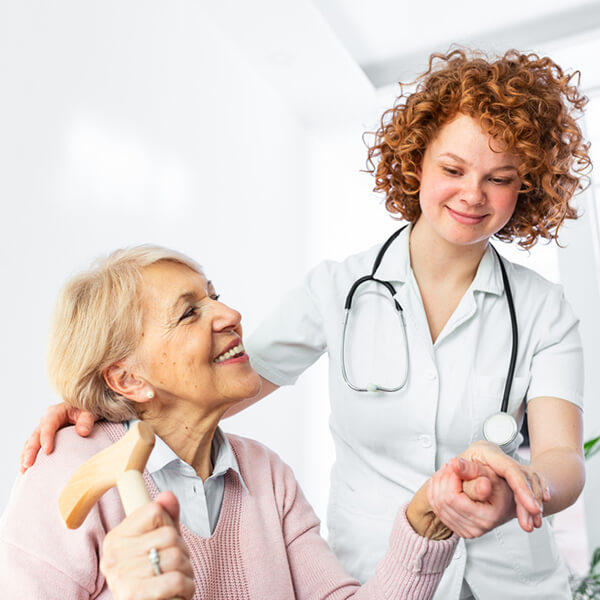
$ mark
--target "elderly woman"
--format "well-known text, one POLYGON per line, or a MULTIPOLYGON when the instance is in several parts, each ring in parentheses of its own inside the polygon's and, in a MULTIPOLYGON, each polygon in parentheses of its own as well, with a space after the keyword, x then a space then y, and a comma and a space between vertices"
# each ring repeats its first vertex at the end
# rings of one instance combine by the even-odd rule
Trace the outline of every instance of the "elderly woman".
MULTIPOLYGON (((362 587, 344 571, 318 532, 319 523, 290 470, 274 453, 253 440, 224 435, 217 426, 224 413, 238 402, 259 392, 260 378, 251 367, 242 342, 239 313, 220 302, 211 284, 194 261, 164 248, 147 246, 116 252, 66 285, 55 308, 49 346, 49 375, 55 387, 70 405, 92 411, 104 417, 89 439, 80 438, 71 427, 60 432, 54 454, 42 457, 16 484, 0 530, 0 585, 6 597, 78 599, 114 597, 119 598, 348 598, 430 598, 452 555, 458 539, 431 514, 424 487, 398 515, 387 553, 379 563, 377 573, 362 587), (138 418, 152 425, 159 437, 144 476, 151 497, 159 499, 125 519, 115 489, 102 497, 79 530, 69 532, 60 521, 56 507, 57 497, 77 465, 120 438, 133 421, 138 418), (177 503, 172 495, 158 493, 173 489, 181 504, 181 525, 177 528, 177 503), (148 556, 157 553, 156 569, 148 556)), ((439 473, 429 493, 456 510, 469 500, 462 492, 462 479, 474 479, 471 495, 481 499, 482 512, 513 500, 507 485, 484 466, 461 460, 439 473)))

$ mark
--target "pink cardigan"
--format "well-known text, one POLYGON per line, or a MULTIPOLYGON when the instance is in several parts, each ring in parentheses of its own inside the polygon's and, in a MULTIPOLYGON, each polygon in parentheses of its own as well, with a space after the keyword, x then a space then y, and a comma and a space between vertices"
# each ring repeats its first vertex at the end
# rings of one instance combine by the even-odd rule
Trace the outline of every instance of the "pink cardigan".
MULTIPOLYGON (((211 538, 202 538, 182 526, 182 533, 192 558, 196 588, 194 599, 244 600, 339 599, 431 599, 444 570, 451 560, 457 540, 456 536, 442 542, 432 542, 417 535, 407 522, 404 508, 400 511, 392 532, 388 551, 378 564, 376 575, 362 586, 345 572, 319 533, 319 521, 304 497, 289 467, 274 453, 257 442, 236 436, 229 436, 248 490, 244 490, 237 477, 227 474, 223 504, 217 526, 211 538)), ((56 500, 73 471, 85 460, 122 436, 124 432, 122 425, 101 423, 89 438, 80 438, 71 427, 59 432, 56 449, 50 456, 40 455, 35 466, 17 480, 8 506, 0 522, 0 597, 27 600, 64 600, 113 599, 99 567, 103 537, 125 517, 115 488, 105 494, 78 530, 67 530, 60 520, 56 500)), ((149 476, 144 474, 151 498, 158 493, 149 476)))

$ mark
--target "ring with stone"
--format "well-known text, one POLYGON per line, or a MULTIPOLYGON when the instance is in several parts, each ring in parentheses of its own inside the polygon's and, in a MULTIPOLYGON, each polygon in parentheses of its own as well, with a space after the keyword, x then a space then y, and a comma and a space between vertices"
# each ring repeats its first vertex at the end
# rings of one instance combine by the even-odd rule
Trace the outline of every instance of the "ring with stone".
POLYGON ((149 559, 152 565, 155 575, 161 575, 162 572, 160 567, 160 563, 159 552, 154 546, 149 552, 149 559))

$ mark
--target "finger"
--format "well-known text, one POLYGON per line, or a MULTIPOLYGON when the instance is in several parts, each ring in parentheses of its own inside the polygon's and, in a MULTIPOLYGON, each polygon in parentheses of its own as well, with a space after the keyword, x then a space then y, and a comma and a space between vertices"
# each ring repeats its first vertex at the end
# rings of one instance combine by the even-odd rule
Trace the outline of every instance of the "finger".
POLYGON ((132 535, 131 527, 122 527, 118 525, 106 535, 103 545, 104 570, 111 571, 118 569, 124 569, 130 571, 133 575, 142 577, 148 575, 147 569, 151 566, 148 554, 153 547, 160 553, 170 551, 177 552, 182 556, 188 556, 188 551, 181 537, 173 526, 163 526, 148 532, 132 535))
POLYGON ((537 472, 533 472, 530 478, 530 482, 531 488, 538 503, 543 507, 544 487, 542 483, 539 475, 537 472))
MULTIPOLYGON (((158 564, 162 573, 177 571, 189 577, 193 578, 193 568, 189 559, 188 553, 178 546, 172 546, 165 548, 161 548, 153 546, 152 548, 156 548, 158 553, 158 564)), ((140 577, 150 577, 155 575, 154 568, 149 556, 150 550, 144 554, 135 557, 127 567, 130 571, 140 577)))
POLYGON ((533 529, 533 517, 525 507, 517 501, 516 508, 516 513, 518 521, 520 526, 524 531, 530 533, 533 529))
MULTIPOLYGON (((432 478, 429 493, 431 497, 430 503, 437 517, 448 527, 462 537, 473 538, 487 531, 482 528, 479 517, 481 510, 475 513, 473 509, 474 504, 462 492, 462 480, 455 474, 453 469, 449 467, 442 467, 432 478)), ((485 505, 476 504, 478 508, 485 505)))
POLYGON ((34 430, 26 442, 21 453, 20 458, 21 473, 23 473, 34 464, 37 455, 41 446, 40 439, 40 429, 38 425, 34 430))
POLYGON ((457 457, 450 461, 449 465, 462 481, 462 490, 474 501, 484 502, 488 499, 492 492, 492 483, 489 479, 495 475, 492 470, 480 463, 457 457))
POLYGON ((87 411, 77 409, 73 409, 73 412, 69 415, 75 422, 75 428, 78 435, 85 437, 89 435, 93 428, 94 424, 96 420, 96 415, 87 411))
MULTIPOLYGON (((122 537, 136 537, 156 530, 163 527, 173 527, 173 520, 167 511, 165 511, 161 505, 155 502, 150 502, 134 511, 121 522, 113 531, 118 529, 119 533, 122 537)), ((152 547, 153 543, 148 548, 152 547)))
POLYGON ((544 488, 544 502, 549 502, 551 499, 551 494, 550 489, 548 485, 547 484, 544 488))
POLYGON ((41 448, 46 454, 50 454, 54 447, 54 440, 57 430, 68 423, 67 410, 67 406, 64 403, 56 405, 50 406, 45 414, 40 421, 40 436, 41 448))
POLYGON ((541 489, 541 496, 542 500, 541 501, 542 504, 550 501, 551 497, 549 487, 544 477, 539 472, 534 472, 539 482, 539 485, 541 489))
POLYGON ((520 464, 503 454, 499 454, 487 457, 485 461, 498 475, 504 479, 512 490, 515 496, 515 500, 521 503, 531 515, 540 513, 542 508, 536 499, 530 487, 529 481, 520 464))
POLYGON ((457 510, 447 502, 440 509, 438 517, 445 525, 460 536, 466 538, 470 538, 477 537, 486 531, 474 518, 467 518, 461 511, 457 510))
POLYGON ((479 502, 483 502, 488 501, 492 493, 492 483, 487 477, 483 476, 473 480, 463 482, 463 491, 472 501, 479 502))
POLYGON ((194 594, 194 588, 193 577, 186 576, 179 572, 173 571, 157 576, 150 577, 137 582, 137 586, 135 598, 144 598, 144 600, 169 600, 176 597, 185 600, 191 600, 194 594))
POLYGON ((158 503, 167 513, 170 517, 173 523, 178 524, 179 520, 180 507, 177 499, 175 495, 170 491, 160 493, 155 499, 154 502, 158 503))
POLYGON ((459 457, 454 457, 448 464, 460 478, 465 481, 476 479, 478 477, 485 474, 483 465, 479 463, 459 457))

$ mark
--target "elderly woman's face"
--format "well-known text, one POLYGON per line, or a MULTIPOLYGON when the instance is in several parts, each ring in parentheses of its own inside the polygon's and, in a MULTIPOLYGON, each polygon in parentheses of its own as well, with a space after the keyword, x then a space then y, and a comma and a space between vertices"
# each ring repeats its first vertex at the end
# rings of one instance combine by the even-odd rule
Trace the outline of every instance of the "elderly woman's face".
POLYGON ((161 261, 143 269, 143 330, 141 342, 136 352, 140 375, 152 386, 158 401, 185 400, 208 408, 223 406, 254 395, 260 390, 260 379, 251 367, 242 344, 241 314, 217 301, 214 289, 205 277, 178 263, 161 261))

